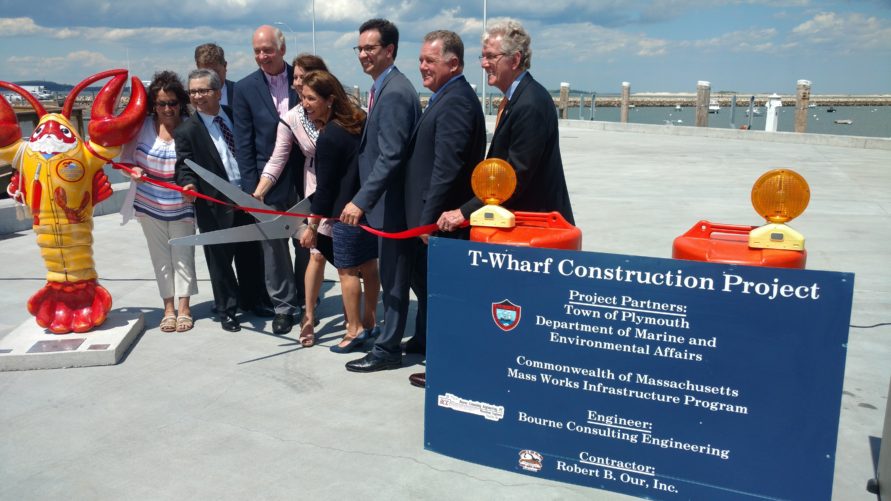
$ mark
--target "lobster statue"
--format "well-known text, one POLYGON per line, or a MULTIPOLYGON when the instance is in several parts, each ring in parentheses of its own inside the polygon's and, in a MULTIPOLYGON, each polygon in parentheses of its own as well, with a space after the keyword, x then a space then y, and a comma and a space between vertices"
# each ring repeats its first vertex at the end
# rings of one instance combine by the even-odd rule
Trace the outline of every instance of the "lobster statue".
POLYGON ((30 208, 38 244, 47 269, 47 283, 28 300, 27 307, 40 326, 56 334, 88 331, 104 322, 112 302, 109 292, 98 283, 92 255, 93 206, 113 195, 111 187, 102 167, 112 158, 118 155, 121 146, 133 138, 139 130, 145 116, 146 91, 137 77, 132 77, 130 102, 120 116, 114 117, 114 109, 127 78, 127 70, 119 69, 95 74, 77 85, 68 96, 60 113, 50 113, 27 91, 12 83, 0 81, 0 87, 16 92, 29 102, 38 114, 39 122, 29 139, 24 141, 13 108, 0 95, 0 160, 13 164, 14 172, 7 189, 11 197, 30 208), (77 95, 86 87, 107 77, 113 77, 95 97, 88 129, 90 140, 85 143, 69 120, 77 95))

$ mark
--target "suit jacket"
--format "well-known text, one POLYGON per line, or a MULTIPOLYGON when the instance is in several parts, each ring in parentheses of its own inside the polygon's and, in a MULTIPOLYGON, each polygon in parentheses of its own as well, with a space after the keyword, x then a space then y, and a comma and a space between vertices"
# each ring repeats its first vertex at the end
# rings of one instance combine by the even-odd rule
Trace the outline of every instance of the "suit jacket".
POLYGON ((366 213, 366 218, 371 226, 389 231, 405 230, 404 183, 404 166, 409 139, 420 114, 420 105, 417 93, 407 78, 394 66, 376 91, 374 105, 367 119, 360 143, 358 160, 361 188, 352 201, 366 213))
MULTIPOLYGON (((229 179, 219 154, 201 117, 195 112, 174 130, 175 147, 177 158, 175 169, 176 182, 181 186, 192 184, 196 186, 198 192, 222 200, 229 200, 186 165, 184 160, 189 159, 225 179, 229 179)), ((200 230, 204 232, 232 227, 235 213, 231 207, 210 202, 198 197, 195 201, 196 222, 200 230)), ((222 107, 223 111, 231 118, 231 110, 227 107, 222 107)))
POLYGON ((320 133, 316 142, 316 158, 317 186, 312 198, 311 213, 331 217, 338 217, 346 204, 351 201, 353 197, 359 189, 358 157, 359 135, 351 134, 336 122, 330 121, 320 133))
POLYGON ((405 198, 407 225, 411 227, 435 223, 443 211, 454 209, 476 198, 472 192, 471 175, 474 168, 484 157, 486 142, 485 122, 481 105, 477 95, 465 78, 462 76, 446 86, 426 108, 420 118, 410 141, 410 155, 406 168, 405 198))
POLYGON ((234 96, 235 82, 229 79, 225 80, 226 94, 227 105, 231 107, 234 101, 234 96))
POLYGON ((564 174, 559 146, 558 122, 557 113, 551 95, 528 72, 521 80, 504 110, 493 135, 487 158, 500 158, 506 160, 516 170, 517 182, 515 193, 503 204, 506 209, 537 212, 559 211, 568 222, 575 224, 564 174))
MULTIPOLYGON (((236 148, 236 155, 242 178, 242 186, 245 192, 252 193, 258 184, 259 176, 262 172, 273 151, 279 122, 279 115, 274 105, 265 76, 259 69, 236 83, 233 108, 236 148)), ((278 180, 263 199, 265 203, 280 210, 288 209, 302 195, 303 177, 303 154, 298 148, 292 148, 290 157, 278 180)), ((289 87, 289 105, 292 107, 300 101, 295 91, 289 87)), ((293 67, 287 64, 286 69, 288 82, 293 81, 293 67)))

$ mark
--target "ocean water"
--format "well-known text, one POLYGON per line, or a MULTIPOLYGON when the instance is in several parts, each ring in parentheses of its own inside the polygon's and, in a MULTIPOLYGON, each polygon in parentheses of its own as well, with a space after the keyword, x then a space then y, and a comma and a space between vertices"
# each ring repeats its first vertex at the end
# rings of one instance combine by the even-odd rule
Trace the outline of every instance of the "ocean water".
MULTIPOLYGON (((808 108, 807 133, 846 135, 891 138, 891 106, 870 107, 856 106, 837 106, 835 112, 827 112, 828 107, 808 108), (834 120, 851 120, 851 125, 835 124, 834 120)), ((672 107, 637 107, 629 109, 629 123, 662 124, 670 123, 677 126, 695 126, 695 108, 685 107, 679 111, 672 107)), ((737 107, 731 125, 731 107, 722 107, 719 113, 709 114, 707 126, 719 128, 738 128, 749 123, 745 108, 737 107)), ((794 107, 782 107, 779 112, 777 131, 794 132, 795 111, 794 107)), ((599 107, 594 110, 594 120, 599 121, 620 122, 620 107, 599 107)), ((578 107, 568 109, 568 119, 591 120, 591 109, 587 106, 580 111, 578 107)), ((751 130, 764 130, 766 110, 761 107, 762 115, 754 115, 751 122, 751 130)))

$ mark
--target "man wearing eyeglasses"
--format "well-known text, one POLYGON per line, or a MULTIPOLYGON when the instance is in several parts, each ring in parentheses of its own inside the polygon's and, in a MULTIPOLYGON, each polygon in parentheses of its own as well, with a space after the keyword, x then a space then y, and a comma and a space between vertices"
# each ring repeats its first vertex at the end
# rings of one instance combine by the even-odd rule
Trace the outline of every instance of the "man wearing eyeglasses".
MULTIPOLYGON (((193 161, 240 188, 242 180, 234 152, 233 124, 230 110, 220 105, 222 83, 216 72, 208 69, 196 69, 189 74, 188 85, 190 100, 196 111, 175 130, 174 135, 177 158, 176 167, 176 181, 180 186, 219 199, 227 199, 185 164, 186 158, 193 161)), ((262 252, 257 241, 208 245, 203 247, 208 267, 214 298, 214 305, 223 329, 234 332, 241 329, 236 315, 240 296, 258 301, 267 297, 263 279, 262 252), (233 269, 233 259, 237 273, 233 269)), ((202 233, 253 223, 253 217, 240 211, 236 212, 230 207, 191 197, 195 204, 197 226, 202 233)))
MULTIPOLYGON (((298 94, 290 85, 293 80, 293 68, 284 61, 286 49, 284 34, 277 28, 265 25, 255 30, 252 39, 252 49, 259 69, 237 82, 233 105, 238 164, 242 177, 242 189, 253 194, 263 170, 273 151, 280 117, 299 102, 298 94)), ((261 240, 264 257, 266 287, 274 308, 273 333, 280 335, 290 332, 305 300, 303 279, 309 258, 309 250, 295 245, 295 259, 292 263, 287 239, 261 240)), ((303 193, 303 156, 298 148, 293 148, 286 164, 277 181, 264 197, 264 203, 280 211, 289 209, 303 193)))
MULTIPOLYGON (((515 170, 517 178, 516 188, 513 194, 503 205, 506 209, 536 212, 558 211, 568 222, 575 224, 563 169, 559 143, 557 112, 550 93, 528 73, 531 63, 531 38, 522 25, 513 19, 490 24, 482 38, 483 49, 480 63, 486 74, 488 84, 502 91, 503 95, 487 157, 505 159, 515 170)), ((482 206, 482 202, 475 200, 461 208, 443 213, 437 222, 442 231, 451 231, 458 227, 473 210, 482 206)))
MULTIPOLYGON (((372 19, 362 24, 359 30, 359 43, 355 49, 364 72, 374 80, 369 97, 368 115, 359 148, 358 162, 361 188, 339 217, 346 224, 358 224, 366 218, 369 225, 389 232, 406 230, 404 191, 404 167, 409 139, 420 114, 420 106, 417 94, 410 82, 394 65, 397 52, 399 34, 395 24, 383 19, 372 19)), ((380 270, 383 298, 385 324, 371 351, 365 357, 346 363, 347 370, 358 372, 371 372, 398 367, 402 361, 401 341, 408 315, 410 272, 409 260, 414 246, 405 240, 382 238, 379 246, 380 270)))

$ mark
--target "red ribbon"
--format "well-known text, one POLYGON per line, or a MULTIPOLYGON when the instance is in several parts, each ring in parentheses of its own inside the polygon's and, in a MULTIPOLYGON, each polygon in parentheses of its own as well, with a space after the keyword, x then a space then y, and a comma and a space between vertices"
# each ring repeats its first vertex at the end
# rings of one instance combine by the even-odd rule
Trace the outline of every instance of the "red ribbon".
MULTIPOLYGON (((176 191, 182 194, 206 200, 217 204, 229 206, 236 210, 266 214, 301 218, 316 217, 322 217, 317 215, 285 212, 275 210, 240 206, 205 195, 193 190, 188 190, 178 185, 142 176, 141 180, 160 187, 176 191)), ((387 232, 375 229, 366 225, 358 225, 366 231, 380 237, 395 239, 405 239, 418 237, 424 234, 430 234, 438 230, 438 226, 434 223, 397 232, 387 232)), ((92 148, 89 143, 85 142, 87 149, 95 156, 105 161, 114 168, 125 171, 132 176, 136 172, 132 169, 135 165, 116 162, 101 155, 92 148)), ((467 227, 470 223, 465 221, 460 227, 467 227)), ((340 220, 336 217, 328 217, 325 219, 340 220)))

